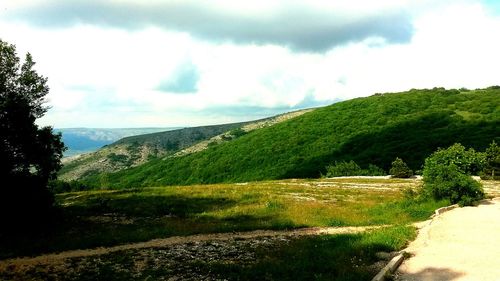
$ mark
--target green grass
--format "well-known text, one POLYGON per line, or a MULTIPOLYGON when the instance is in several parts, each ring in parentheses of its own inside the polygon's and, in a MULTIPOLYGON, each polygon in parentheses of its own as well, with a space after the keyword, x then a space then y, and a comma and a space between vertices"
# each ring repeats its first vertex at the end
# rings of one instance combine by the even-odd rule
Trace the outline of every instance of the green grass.
POLYGON ((424 219, 430 216, 434 209, 446 205, 446 202, 433 202, 429 203, 405 201, 402 190, 411 187, 416 188, 421 183, 413 180, 359 179, 324 179, 322 180, 297 180, 256 182, 245 184, 227 184, 148 188, 140 189, 105 191, 90 191, 59 194, 56 198, 62 209, 61 219, 48 231, 43 232, 37 237, 27 235, 11 241, 7 239, 0 240, 0 258, 72 249, 113 245, 179 235, 253 230, 258 229, 288 229, 304 227, 329 226, 348 226, 402 224, 424 219))
POLYGON ((448 90, 441 88, 425 90, 412 90, 401 93, 382 94, 340 102, 269 127, 253 131, 229 142, 213 146, 206 150, 177 158, 161 159, 154 160, 137 167, 110 174, 95 175, 87 178, 88 185, 109 188, 123 188, 145 186, 218 183, 293 178, 313 178, 325 173, 325 167, 337 161, 354 161, 363 168, 367 168, 370 163, 387 170, 395 158, 400 157, 414 170, 421 169, 424 159, 439 147, 447 147, 457 142, 480 151, 484 150, 493 139, 500 141, 498 131, 500 124, 500 89, 494 87, 470 91, 448 90))

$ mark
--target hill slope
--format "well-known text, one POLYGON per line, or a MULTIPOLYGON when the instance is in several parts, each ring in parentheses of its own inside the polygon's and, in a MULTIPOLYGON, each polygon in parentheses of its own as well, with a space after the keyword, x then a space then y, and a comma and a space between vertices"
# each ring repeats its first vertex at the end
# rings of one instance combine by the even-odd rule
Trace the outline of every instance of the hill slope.
POLYGON ((102 128, 62 128, 60 129, 55 129, 54 131, 62 134, 62 139, 68 149, 63 153, 67 157, 75 156, 79 154, 92 152, 97 150, 104 146, 112 143, 124 137, 170 130, 177 129, 179 128, 108 128, 110 129, 102 128))
POLYGON ((467 90, 446 90, 442 88, 436 88, 429 90, 413 90, 402 93, 378 94, 365 98, 360 98, 334 104, 305 114, 299 117, 265 128, 253 131, 233 141, 214 146, 203 151, 176 158, 157 159, 134 168, 115 173, 91 177, 88 182, 95 185, 111 187, 151 186, 160 185, 247 181, 299 177, 318 177, 326 165, 339 160, 354 160, 362 166, 374 164, 387 170, 394 157, 401 157, 414 169, 420 169, 424 159, 438 147, 446 147, 456 142, 483 150, 493 139, 500 140, 500 86, 484 89, 471 91, 467 90))
POLYGON ((195 127, 167 131, 127 137, 121 139, 111 144, 104 147, 98 151, 63 160, 65 164, 59 173, 59 178, 63 180, 69 180, 82 179, 95 174, 106 172, 114 172, 139 165, 156 158, 171 157, 177 157, 201 151, 206 149, 211 146, 232 140, 242 135, 259 128, 268 127, 311 111, 310 109, 306 109, 283 114, 272 117, 254 121, 219 125, 195 127))

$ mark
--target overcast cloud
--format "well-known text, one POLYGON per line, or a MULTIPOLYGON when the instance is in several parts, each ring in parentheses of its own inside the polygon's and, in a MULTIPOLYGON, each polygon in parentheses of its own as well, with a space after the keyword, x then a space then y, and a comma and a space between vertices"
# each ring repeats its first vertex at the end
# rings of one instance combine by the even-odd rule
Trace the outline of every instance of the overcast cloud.
POLYGON ((115 1, 79 0, 65 1, 18 0, 0 3, 0 38, 17 46, 19 55, 31 52, 41 74, 48 77, 51 90, 48 98, 51 109, 39 124, 60 127, 158 127, 200 125, 256 119, 301 108, 325 105, 338 101, 382 92, 434 87, 475 88, 500 84, 496 69, 500 63, 500 39, 497 35, 500 28, 500 6, 493 0, 441 0, 322 1, 304 0, 231 1, 227 0, 115 1))
POLYGON ((220 42, 227 41, 242 44, 274 44, 287 46, 295 50, 319 52, 347 42, 358 41, 372 37, 382 38, 389 43, 407 43, 411 38, 413 30, 410 16, 406 9, 411 8, 381 1, 379 6, 367 5, 366 1, 344 1, 275 1, 251 1, 252 4, 241 4, 241 1, 198 1, 194 0, 164 1, 112 1, 90 0, 73 0, 71 1, 40 1, 7 12, 7 18, 49 28, 59 28, 76 26, 80 24, 90 24, 99 26, 138 30, 152 26, 160 27, 167 30, 185 32, 202 39, 220 42))

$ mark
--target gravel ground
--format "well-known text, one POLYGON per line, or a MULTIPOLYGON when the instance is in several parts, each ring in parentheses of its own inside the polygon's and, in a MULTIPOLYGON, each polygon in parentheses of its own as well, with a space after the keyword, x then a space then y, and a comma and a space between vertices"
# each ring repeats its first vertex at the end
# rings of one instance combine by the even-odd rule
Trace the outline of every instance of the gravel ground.
MULTIPOLYGON (((228 264, 249 265, 257 261, 255 249, 261 251, 272 251, 277 247, 304 236, 330 234, 357 233, 381 227, 373 226, 371 227, 345 227, 307 228, 288 231, 265 231, 261 230, 246 232, 197 235, 182 237, 174 237, 112 247, 70 251, 33 257, 19 258, 0 261, 0 280, 126 280, 220 280, 217 275, 211 273, 207 265, 213 262, 228 264)), ((385 260, 373 265, 371 269, 374 273, 385 265, 385 260)))
POLYGON ((287 243, 295 237, 287 236, 276 236, 272 237, 265 237, 245 239, 231 239, 223 241, 207 241, 191 242, 171 245, 167 247, 161 247, 134 249, 120 251, 102 255, 68 258, 55 263, 45 264, 43 263, 17 267, 13 265, 10 271, 6 271, 0 275, 0 280, 106 280, 110 278, 116 280, 221 280, 215 275, 211 274, 209 270, 198 265, 216 262, 246 264, 252 264, 256 259, 255 252, 248 250, 257 248, 264 250, 270 250, 278 244, 287 243))

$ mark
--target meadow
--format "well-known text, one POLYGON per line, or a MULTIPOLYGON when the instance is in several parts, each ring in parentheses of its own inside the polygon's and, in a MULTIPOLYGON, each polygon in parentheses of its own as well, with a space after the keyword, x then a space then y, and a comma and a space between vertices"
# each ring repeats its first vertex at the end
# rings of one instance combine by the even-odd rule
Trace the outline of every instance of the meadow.
MULTIPOLYGON (((415 179, 390 179, 383 177, 348 177, 328 179, 301 179, 225 184, 160 187, 119 190, 96 190, 58 194, 56 198, 61 212, 58 220, 51 226, 39 232, 0 239, 0 280, 161 280, 284 280, 370 280, 388 261, 393 253, 402 249, 416 236, 416 229, 411 223, 429 219, 435 209, 450 204, 445 201, 426 201, 413 197, 413 192, 421 187, 422 181, 415 179), (9 264, 8 258, 69 250, 129 244, 140 241, 151 241, 155 245, 121 248, 95 255, 76 254, 60 260, 30 263, 26 267, 9 264), (316 235, 297 235, 291 230, 307 227, 333 227, 347 226, 377 226, 366 231, 316 235), (273 235, 244 236, 251 230, 282 230, 273 235), (171 244, 156 244, 151 238, 173 238, 171 244), (215 239, 213 233, 221 233, 222 239, 215 239)), ((500 194, 499 181, 484 181, 486 193, 490 197, 500 194)))
POLYGON ((206 233, 214 233, 263 229, 291 229, 307 227, 393 225, 403 225, 427 219, 435 209, 447 204, 447 202, 419 201, 405 199, 408 190, 418 188, 422 182, 415 180, 392 179, 338 178, 334 179, 269 181, 245 183, 160 187, 119 190, 97 190, 57 194, 56 199, 61 211, 59 217, 53 225, 33 235, 29 233, 16 237, 15 241, 3 238, 0 247, 0 257, 4 258, 58 251, 116 245, 159 238, 206 233))

